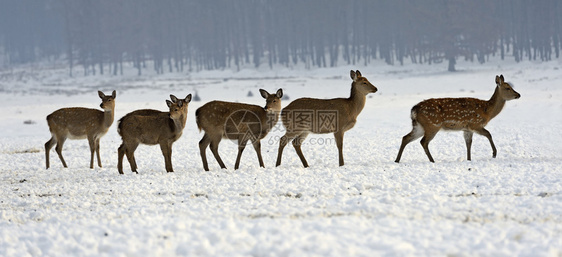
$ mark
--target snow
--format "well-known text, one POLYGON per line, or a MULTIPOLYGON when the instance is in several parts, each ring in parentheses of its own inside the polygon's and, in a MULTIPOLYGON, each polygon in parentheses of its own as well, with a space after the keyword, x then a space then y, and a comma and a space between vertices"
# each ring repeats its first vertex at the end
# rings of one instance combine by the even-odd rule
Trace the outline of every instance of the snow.
POLYGON ((493 61, 480 65, 460 61, 454 73, 445 72, 442 66, 417 65, 389 66, 382 63, 322 69, 269 68, 136 76, 134 69, 122 76, 68 76, 68 70, 56 66, 23 67, 0 71, 0 164, 0 256, 374 256, 562 256, 562 73, 560 60, 542 63, 493 61), (198 145, 203 134, 198 131, 194 117, 195 110, 210 100, 223 100, 266 105, 257 92, 260 87, 272 92, 280 88, 290 97, 282 106, 299 97, 327 98, 348 96, 351 82, 349 69, 359 69, 380 91, 369 96, 355 127, 346 133, 344 139, 345 166, 338 167, 337 149, 332 135, 310 135, 302 148, 311 167, 304 169, 292 146, 285 147, 282 165, 274 168, 281 129, 274 129, 262 142, 262 154, 267 168, 260 168, 253 148, 249 146, 243 153, 240 170, 232 170, 238 147, 227 139, 221 142, 219 151, 228 169, 221 170, 211 154, 207 154, 211 171, 203 172, 198 145), (165 173, 163 157, 158 146, 140 146, 135 152, 140 174, 131 173, 126 160, 123 175, 117 173, 117 148, 121 143, 115 123, 101 140, 102 168, 89 169, 89 151, 87 140, 66 141, 63 152, 69 168, 63 168, 53 149, 50 170, 45 170, 44 144, 50 137, 45 117, 58 108, 76 106, 100 109, 97 89, 109 93, 117 89, 116 120, 132 110, 144 108, 166 109, 165 100, 172 94, 182 97, 197 90, 202 102, 190 102, 187 125, 182 136, 173 146, 174 174, 165 173), (502 74, 523 97, 508 102, 502 112, 487 125, 499 152, 494 160, 487 138, 474 135, 471 161, 466 161, 466 150, 461 132, 439 133, 429 146, 436 162, 430 164, 418 141, 407 145, 400 164, 394 163, 402 137, 411 130, 410 108, 421 100, 437 97, 470 97, 489 99, 493 93, 495 76, 502 74), (253 97, 247 97, 247 91, 255 92, 253 97))

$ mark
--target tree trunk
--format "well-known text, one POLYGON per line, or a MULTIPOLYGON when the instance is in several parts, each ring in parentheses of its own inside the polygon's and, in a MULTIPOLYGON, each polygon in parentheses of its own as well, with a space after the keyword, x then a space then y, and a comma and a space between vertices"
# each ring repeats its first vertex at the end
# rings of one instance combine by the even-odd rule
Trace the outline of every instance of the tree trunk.
POLYGON ((449 61, 448 66, 448 70, 449 72, 453 72, 456 71, 455 66, 456 65, 456 61, 455 57, 449 57, 448 60, 449 61))

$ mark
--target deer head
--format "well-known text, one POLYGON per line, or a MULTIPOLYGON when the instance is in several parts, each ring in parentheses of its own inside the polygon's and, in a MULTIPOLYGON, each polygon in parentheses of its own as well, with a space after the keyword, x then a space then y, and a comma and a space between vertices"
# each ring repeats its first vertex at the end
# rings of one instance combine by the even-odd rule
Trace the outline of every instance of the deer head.
POLYGON ((518 99, 522 96, 519 93, 514 90, 510 84, 504 81, 504 79, 503 75, 499 75, 501 76, 496 76, 496 79, 495 79, 499 95, 500 94, 501 99, 508 100, 518 99))
POLYGON ((278 89, 278 91, 274 94, 269 94, 266 90, 262 89, 259 90, 259 91, 261 95, 265 100, 266 98, 266 104, 264 108, 265 111, 269 113, 276 112, 280 112, 281 108, 281 99, 283 95, 283 93, 282 89, 278 89))
POLYGON ((187 108, 188 104, 191 100, 192 97, 190 93, 189 95, 187 95, 185 99, 179 99, 175 96, 174 95, 170 95, 170 97, 172 101, 168 100, 166 100, 167 106, 169 107, 170 117, 173 119, 178 119, 183 115, 185 116, 187 113, 187 108))
POLYGON ((351 70, 350 72, 350 76, 353 81, 352 85, 352 89, 354 89, 359 93, 366 95, 369 93, 373 93, 377 92, 378 89, 367 80, 367 78, 363 77, 360 72, 359 70, 355 71, 351 70))
POLYGON ((114 90, 110 96, 105 95, 103 92, 99 91, 98 92, 99 97, 102 99, 102 104, 101 102, 100 107, 105 111, 109 111, 114 110, 115 106, 116 91, 114 90))

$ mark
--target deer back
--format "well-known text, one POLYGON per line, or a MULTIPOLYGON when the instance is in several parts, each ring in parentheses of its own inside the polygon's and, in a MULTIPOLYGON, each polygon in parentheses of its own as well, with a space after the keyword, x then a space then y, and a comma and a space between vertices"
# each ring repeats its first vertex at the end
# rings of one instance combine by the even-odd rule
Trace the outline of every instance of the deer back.
POLYGON ((301 132, 324 133, 332 133, 341 130, 343 124, 347 124, 356 119, 356 115, 354 115, 351 107, 344 98, 326 99, 301 98, 295 100, 282 110, 281 117, 283 123, 288 132, 301 132))
POLYGON ((295 100, 282 110, 282 120, 284 125, 288 132, 334 133, 340 131, 346 131, 352 128, 356 122, 358 116, 364 107, 367 94, 376 92, 377 88, 370 83, 367 79, 361 75, 360 71, 355 71, 351 70, 350 75, 353 81, 351 85, 351 90, 349 98, 320 99, 310 98, 300 98, 295 100))
POLYGON ((161 115, 136 115, 127 115, 119 120, 118 132, 122 137, 124 141, 131 140, 135 140, 141 143, 151 145, 158 144, 161 139, 175 137, 175 130, 173 122, 169 117, 169 114, 161 115))
POLYGON ((191 99, 191 94, 185 99, 178 100, 173 102, 166 101, 170 111, 168 112, 163 112, 147 109, 134 111, 126 115, 119 120, 118 131, 124 141, 129 140, 135 140, 141 143, 150 145, 157 144, 164 140, 169 141, 175 141, 181 136, 186 123, 187 117, 188 104, 191 99))
MULTIPOLYGON (((47 120, 50 131, 57 134, 60 133, 65 134, 70 139, 83 139, 87 137, 89 133, 93 132, 97 128, 102 128, 103 123, 104 112, 94 109, 73 107, 71 108, 63 108, 56 111, 47 116, 47 120)), ((107 132, 108 128, 104 131, 107 132)))
POLYGON ((162 115, 162 114, 166 115, 168 112, 161 111, 152 109, 139 109, 141 110, 136 110, 128 114, 129 115, 138 115, 143 116, 158 115, 162 115))
POLYGON ((412 119, 427 127, 433 127, 437 129, 456 130, 474 130, 485 127, 489 121, 500 113, 504 106, 506 101, 519 98, 520 94, 515 91, 510 84, 505 82, 503 75, 496 77, 496 88, 493 95, 488 101, 472 98, 440 98, 430 99, 420 102, 412 108, 412 119))
POLYGON ((282 90, 280 89, 274 94, 270 94, 266 91, 260 88, 260 93, 266 100, 266 107, 261 107, 257 105, 219 101, 213 101, 206 104, 199 108, 196 112, 196 121, 199 129, 204 131, 209 134, 214 135, 219 135, 226 138, 235 139, 239 138, 241 133, 254 135, 261 140, 277 122, 279 113, 281 109, 281 104, 282 90))
POLYGON ((412 115, 414 119, 422 125, 426 124, 429 126, 441 129, 452 130, 473 129, 485 126, 491 118, 487 113, 487 102, 485 101, 473 98, 436 98, 422 101, 412 108, 412 115))
POLYGON ((51 133, 64 135, 70 139, 82 139, 86 138, 90 135, 102 136, 106 133, 113 122, 114 114, 116 92, 113 91, 112 95, 107 96, 100 91, 97 92, 102 101, 100 107, 105 111, 101 111, 96 109, 76 107, 64 108, 59 109, 47 116, 47 122, 51 133))
POLYGON ((206 133, 220 135, 227 138, 236 139, 236 134, 241 133, 254 132, 260 135, 262 126, 267 119, 265 110, 261 107, 256 105, 218 101, 212 101, 199 108, 196 112, 196 118, 197 124, 200 130, 204 130, 206 133))

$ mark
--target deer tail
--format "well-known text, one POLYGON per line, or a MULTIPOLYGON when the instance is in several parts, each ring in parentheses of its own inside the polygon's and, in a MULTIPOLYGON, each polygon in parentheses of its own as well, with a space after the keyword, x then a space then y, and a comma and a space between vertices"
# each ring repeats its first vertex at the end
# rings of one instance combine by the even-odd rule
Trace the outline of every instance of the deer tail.
POLYGON ((418 123, 417 118, 418 118, 418 114, 421 107, 420 107, 418 103, 417 105, 413 106, 411 110, 410 116, 412 121, 412 126, 415 128, 418 123))
POLYGON ((124 136, 122 134, 122 126, 123 126, 122 124, 123 118, 127 117, 125 116, 118 120, 117 125, 117 131, 120 136, 124 136))
POLYGON ((196 123, 199 130, 200 133, 202 129, 201 125, 200 116, 200 109, 197 109, 195 113, 196 119, 196 123))

